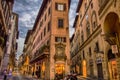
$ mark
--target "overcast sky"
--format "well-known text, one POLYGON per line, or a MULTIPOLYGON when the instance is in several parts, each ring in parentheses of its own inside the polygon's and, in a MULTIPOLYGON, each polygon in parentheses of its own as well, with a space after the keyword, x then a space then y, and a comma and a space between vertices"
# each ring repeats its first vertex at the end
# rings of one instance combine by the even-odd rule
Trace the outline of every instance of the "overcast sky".
MULTIPOLYGON (((18 15, 19 13, 19 25, 18 23, 19 29, 18 27, 19 31, 19 34, 18 45, 17 58, 21 55, 23 50, 24 42, 26 35, 27 31, 30 29, 32 29, 34 23, 40 7, 42 2, 42 0, 15 0, 13 11, 17 13, 18 15)), ((70 38, 73 33, 74 31, 74 29, 72 28, 74 20, 76 14, 75 13, 77 5, 79 0, 71 0, 71 4, 72 3, 70 8, 69 19, 69 26, 70 38)))

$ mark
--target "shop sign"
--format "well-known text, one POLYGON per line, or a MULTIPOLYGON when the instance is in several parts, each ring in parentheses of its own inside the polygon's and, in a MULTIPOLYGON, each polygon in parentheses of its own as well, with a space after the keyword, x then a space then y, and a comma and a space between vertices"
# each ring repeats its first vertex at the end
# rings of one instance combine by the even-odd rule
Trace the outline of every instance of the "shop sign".
POLYGON ((102 63, 102 59, 103 58, 99 57, 96 59, 96 63, 102 63))
POLYGON ((113 54, 118 53, 118 49, 117 45, 113 45, 111 46, 112 52, 113 53, 115 53, 113 54))

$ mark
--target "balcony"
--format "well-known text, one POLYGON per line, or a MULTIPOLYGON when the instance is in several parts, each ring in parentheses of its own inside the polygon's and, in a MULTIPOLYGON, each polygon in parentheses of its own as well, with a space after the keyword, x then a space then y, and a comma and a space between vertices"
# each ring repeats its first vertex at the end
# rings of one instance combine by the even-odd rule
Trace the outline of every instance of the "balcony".
POLYGON ((106 33, 108 34, 104 34, 100 35, 103 36, 104 40, 106 41, 111 45, 115 45, 116 43, 116 33, 106 33))
POLYGON ((42 46, 38 51, 35 51, 37 52, 33 55, 35 56, 30 60, 30 63, 33 63, 43 59, 49 56, 49 46, 47 45, 42 46))
POLYGON ((98 12, 99 16, 102 12, 104 8, 105 9, 106 6, 110 0, 100 0, 99 4, 100 8, 98 12))

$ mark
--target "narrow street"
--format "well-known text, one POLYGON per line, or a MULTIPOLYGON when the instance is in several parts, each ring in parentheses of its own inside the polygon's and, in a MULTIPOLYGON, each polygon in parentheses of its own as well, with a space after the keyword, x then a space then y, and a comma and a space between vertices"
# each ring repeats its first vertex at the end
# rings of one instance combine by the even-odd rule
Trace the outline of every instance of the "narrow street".
POLYGON ((11 80, 39 80, 34 78, 24 76, 18 75, 17 76, 13 76, 11 80))
POLYGON ((0 0, 0 80, 120 80, 120 0, 0 0))
MULTIPOLYGON (((38 79, 33 78, 29 76, 25 76, 18 73, 15 74, 13 74, 11 78, 7 76, 7 80, 38 80, 38 79)), ((0 76, 0 80, 3 80, 3 76, 0 76)), ((39 79, 39 80, 41 80, 39 79)))
MULTIPOLYGON (((41 79, 36 79, 31 77, 19 75, 15 75, 11 77, 13 78, 8 80, 43 80, 41 79)), ((96 80, 98 79, 93 79, 81 77, 78 77, 78 80, 96 80)), ((4 79, 0 79, 1 80, 2 80, 4 79)))
POLYGON ((12 79, 13 80, 36 80, 38 79, 34 79, 32 78, 19 75, 15 75, 17 76, 13 76, 12 79))
POLYGON ((18 76, 13 76, 12 80, 34 80, 29 78, 18 76))
POLYGON ((81 76, 82 77, 78 77, 78 80, 96 80, 98 79, 86 78, 85 78, 81 76))

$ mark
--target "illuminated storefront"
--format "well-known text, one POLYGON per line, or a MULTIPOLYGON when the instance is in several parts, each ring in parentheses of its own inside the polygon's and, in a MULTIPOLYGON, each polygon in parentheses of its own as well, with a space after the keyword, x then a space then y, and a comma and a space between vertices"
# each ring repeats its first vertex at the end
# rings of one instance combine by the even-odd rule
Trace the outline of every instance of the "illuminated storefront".
POLYGON ((118 73, 117 70, 118 72, 117 68, 117 64, 115 56, 112 52, 112 50, 109 50, 108 53, 108 65, 110 77, 110 80, 119 80, 118 77, 118 73))
POLYGON ((65 74, 65 67, 66 69, 65 64, 66 59, 65 50, 65 45, 61 43, 55 45, 56 49, 56 53, 54 57, 55 61, 55 78, 58 79, 63 79, 63 78, 65 74))
POLYGON ((65 65, 63 64, 56 64, 55 67, 55 71, 57 74, 61 74, 64 75, 65 71, 65 65))
POLYGON ((87 75, 86 65, 86 61, 84 59, 83 62, 83 76, 86 77, 87 75))

